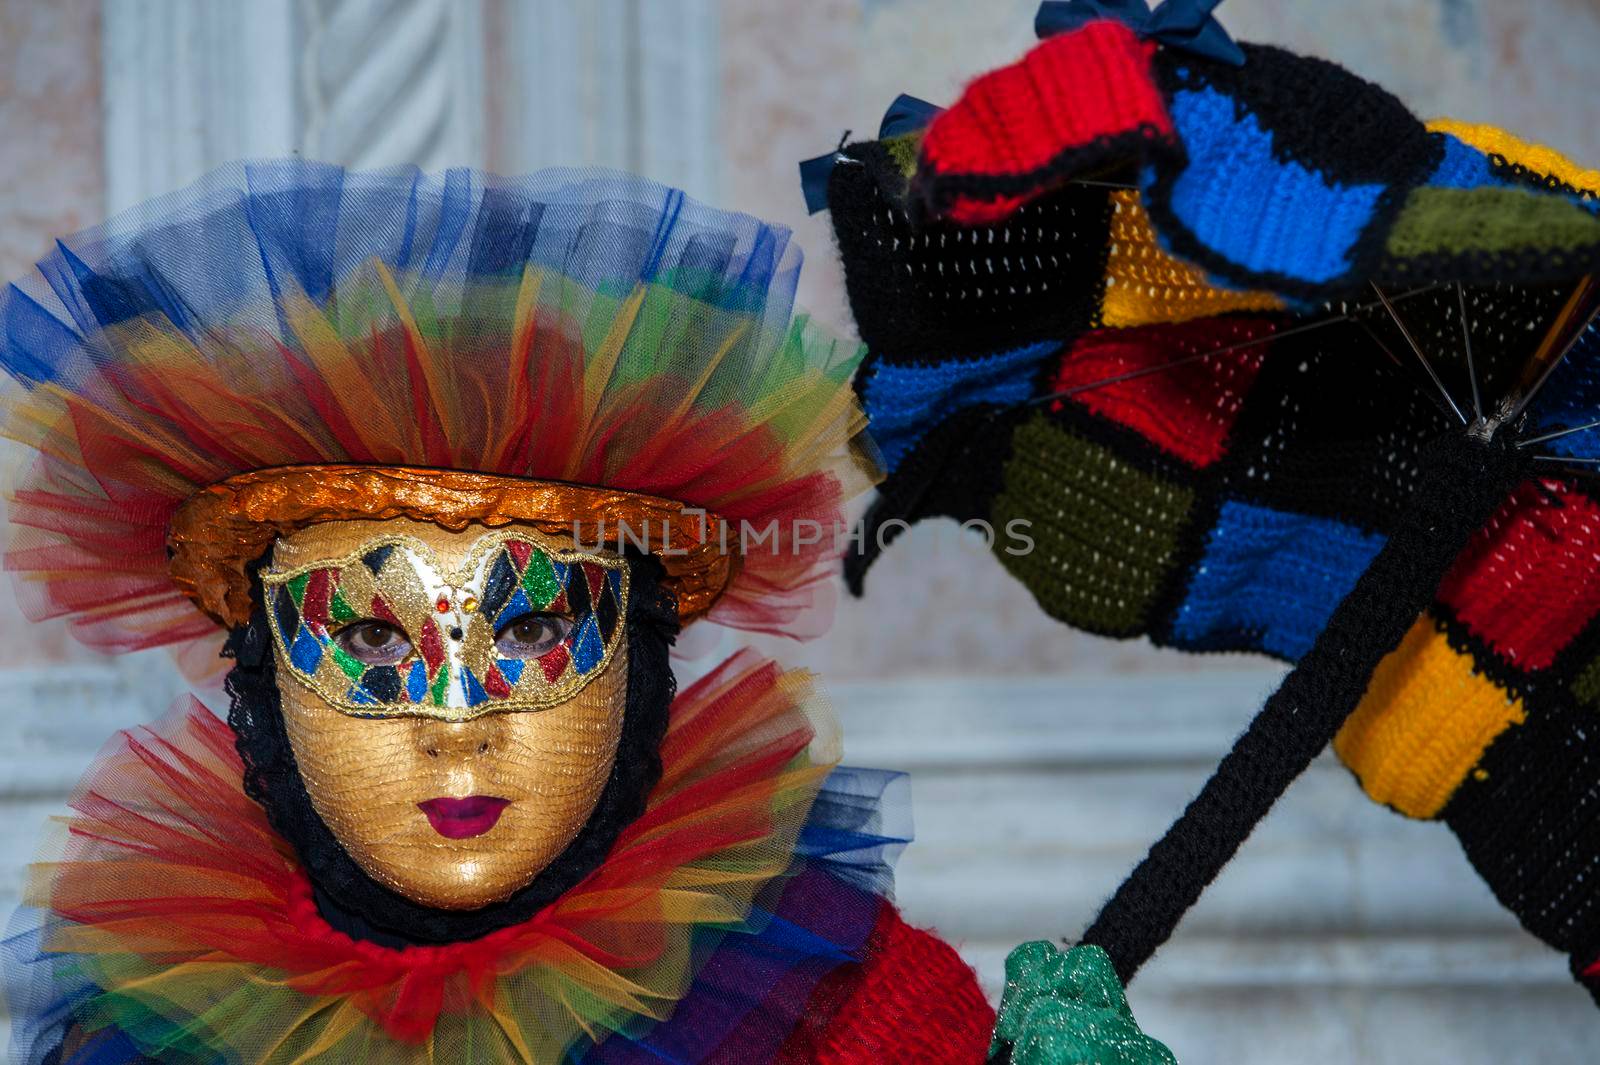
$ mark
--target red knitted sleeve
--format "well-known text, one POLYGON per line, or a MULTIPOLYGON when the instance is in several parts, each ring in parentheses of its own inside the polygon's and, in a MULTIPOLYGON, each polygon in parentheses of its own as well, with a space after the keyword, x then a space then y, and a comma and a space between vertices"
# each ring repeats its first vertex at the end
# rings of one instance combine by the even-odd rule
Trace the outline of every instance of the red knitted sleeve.
POLYGON ((817 986, 802 1020, 776 1058, 778 1065, 981 1065, 985 1060, 996 1015, 979 987, 975 973, 945 941, 905 923, 894 906, 885 901, 881 907, 864 962, 835 972, 817 986))

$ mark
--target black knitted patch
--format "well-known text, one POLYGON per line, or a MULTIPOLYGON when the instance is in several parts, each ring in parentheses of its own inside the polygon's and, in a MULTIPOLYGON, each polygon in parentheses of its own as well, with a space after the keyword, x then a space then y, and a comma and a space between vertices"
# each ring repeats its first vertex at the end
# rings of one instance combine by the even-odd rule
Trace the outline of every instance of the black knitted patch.
POLYGON ((1274 340, 1241 413, 1220 471, 1227 495, 1283 510, 1332 518, 1366 530, 1387 531, 1418 486, 1420 448, 1458 423, 1440 412, 1417 378, 1422 368, 1396 364, 1378 352, 1359 324, 1344 322, 1274 340))
MULTIPOLYGON (((1574 282, 1551 284, 1500 283, 1468 286, 1459 295, 1454 284, 1419 290, 1389 292, 1397 314, 1463 412, 1472 416, 1471 386, 1461 319, 1461 304, 1464 300, 1470 330, 1473 371, 1485 402, 1516 392, 1521 374, 1543 338, 1546 329, 1571 294, 1574 282)), ((1437 391, 1423 375, 1421 366, 1394 317, 1368 294, 1362 298, 1365 308, 1355 316, 1372 331, 1372 336, 1407 367, 1422 392, 1437 391)))
MULTIPOLYGON (((1600 954, 1600 797, 1600 727, 1591 708, 1582 707, 1556 689, 1529 707, 1529 720, 1502 733, 1483 754, 1476 772, 1463 782, 1442 812, 1472 863, 1502 903, 1518 917, 1526 929, 1569 956, 1575 977, 1600 954)), ((1594 991, 1594 979, 1583 980, 1594 991)))
POLYGON ((889 361, 935 361, 954 355, 988 354, 1040 340, 1071 337, 1090 327, 1098 311, 1109 240, 1111 203, 1107 190, 1074 184, 1023 208, 1004 223, 967 228, 942 222, 915 229, 897 192, 904 179, 881 142, 850 144, 829 179, 830 212, 845 268, 850 303, 861 337, 877 357, 889 361))
POLYGON ((1600 712, 1600 615, 1597 615, 1558 655, 1549 672, 1556 681, 1566 686, 1574 700, 1591 712, 1600 712))

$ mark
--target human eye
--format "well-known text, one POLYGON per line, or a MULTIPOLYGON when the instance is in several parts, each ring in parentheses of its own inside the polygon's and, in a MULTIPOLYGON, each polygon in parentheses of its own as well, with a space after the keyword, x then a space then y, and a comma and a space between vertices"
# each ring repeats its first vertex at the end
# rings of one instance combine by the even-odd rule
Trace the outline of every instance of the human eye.
POLYGON ((392 623, 377 619, 366 619, 351 623, 340 629, 333 639, 342 650, 358 661, 370 665, 396 665, 411 653, 412 645, 403 630, 392 623))
POLYGON ((509 658, 539 658, 567 637, 573 627, 572 619, 561 615, 541 613, 521 614, 504 625, 496 632, 495 645, 500 655, 509 658))

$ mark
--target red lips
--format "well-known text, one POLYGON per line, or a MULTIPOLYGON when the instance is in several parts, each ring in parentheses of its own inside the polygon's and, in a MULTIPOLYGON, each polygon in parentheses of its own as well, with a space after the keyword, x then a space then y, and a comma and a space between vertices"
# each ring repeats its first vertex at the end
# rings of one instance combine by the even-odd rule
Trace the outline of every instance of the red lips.
POLYGON ((463 839, 478 836, 492 829, 510 800, 491 796, 471 796, 463 798, 440 797, 416 804, 427 817, 432 828, 442 836, 451 839, 463 839))

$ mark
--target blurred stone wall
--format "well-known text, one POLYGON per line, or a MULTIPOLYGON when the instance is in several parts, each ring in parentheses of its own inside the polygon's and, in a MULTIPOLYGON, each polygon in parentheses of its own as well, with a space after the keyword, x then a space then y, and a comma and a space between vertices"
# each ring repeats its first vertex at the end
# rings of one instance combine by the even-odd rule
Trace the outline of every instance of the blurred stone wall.
MULTIPOLYGON (((48 4, 23 0, 0 0, 0 284, 24 274, 57 236, 94 224, 103 215, 104 185, 101 96, 100 7, 98 0, 57 0, 48 4)), ((89 654, 71 642, 60 625, 31 626, 22 618, 8 589, 0 597, 0 669, 41 660, 88 660, 89 654)), ((8 453, 0 448, 0 462, 8 461, 8 453)))
POLYGON ((0 4, 0 277, 15 278, 59 235, 96 222, 102 210, 103 187, 99 35, 99 3, 95 0, 57 0, 51 3, 6 0, 0 4))

